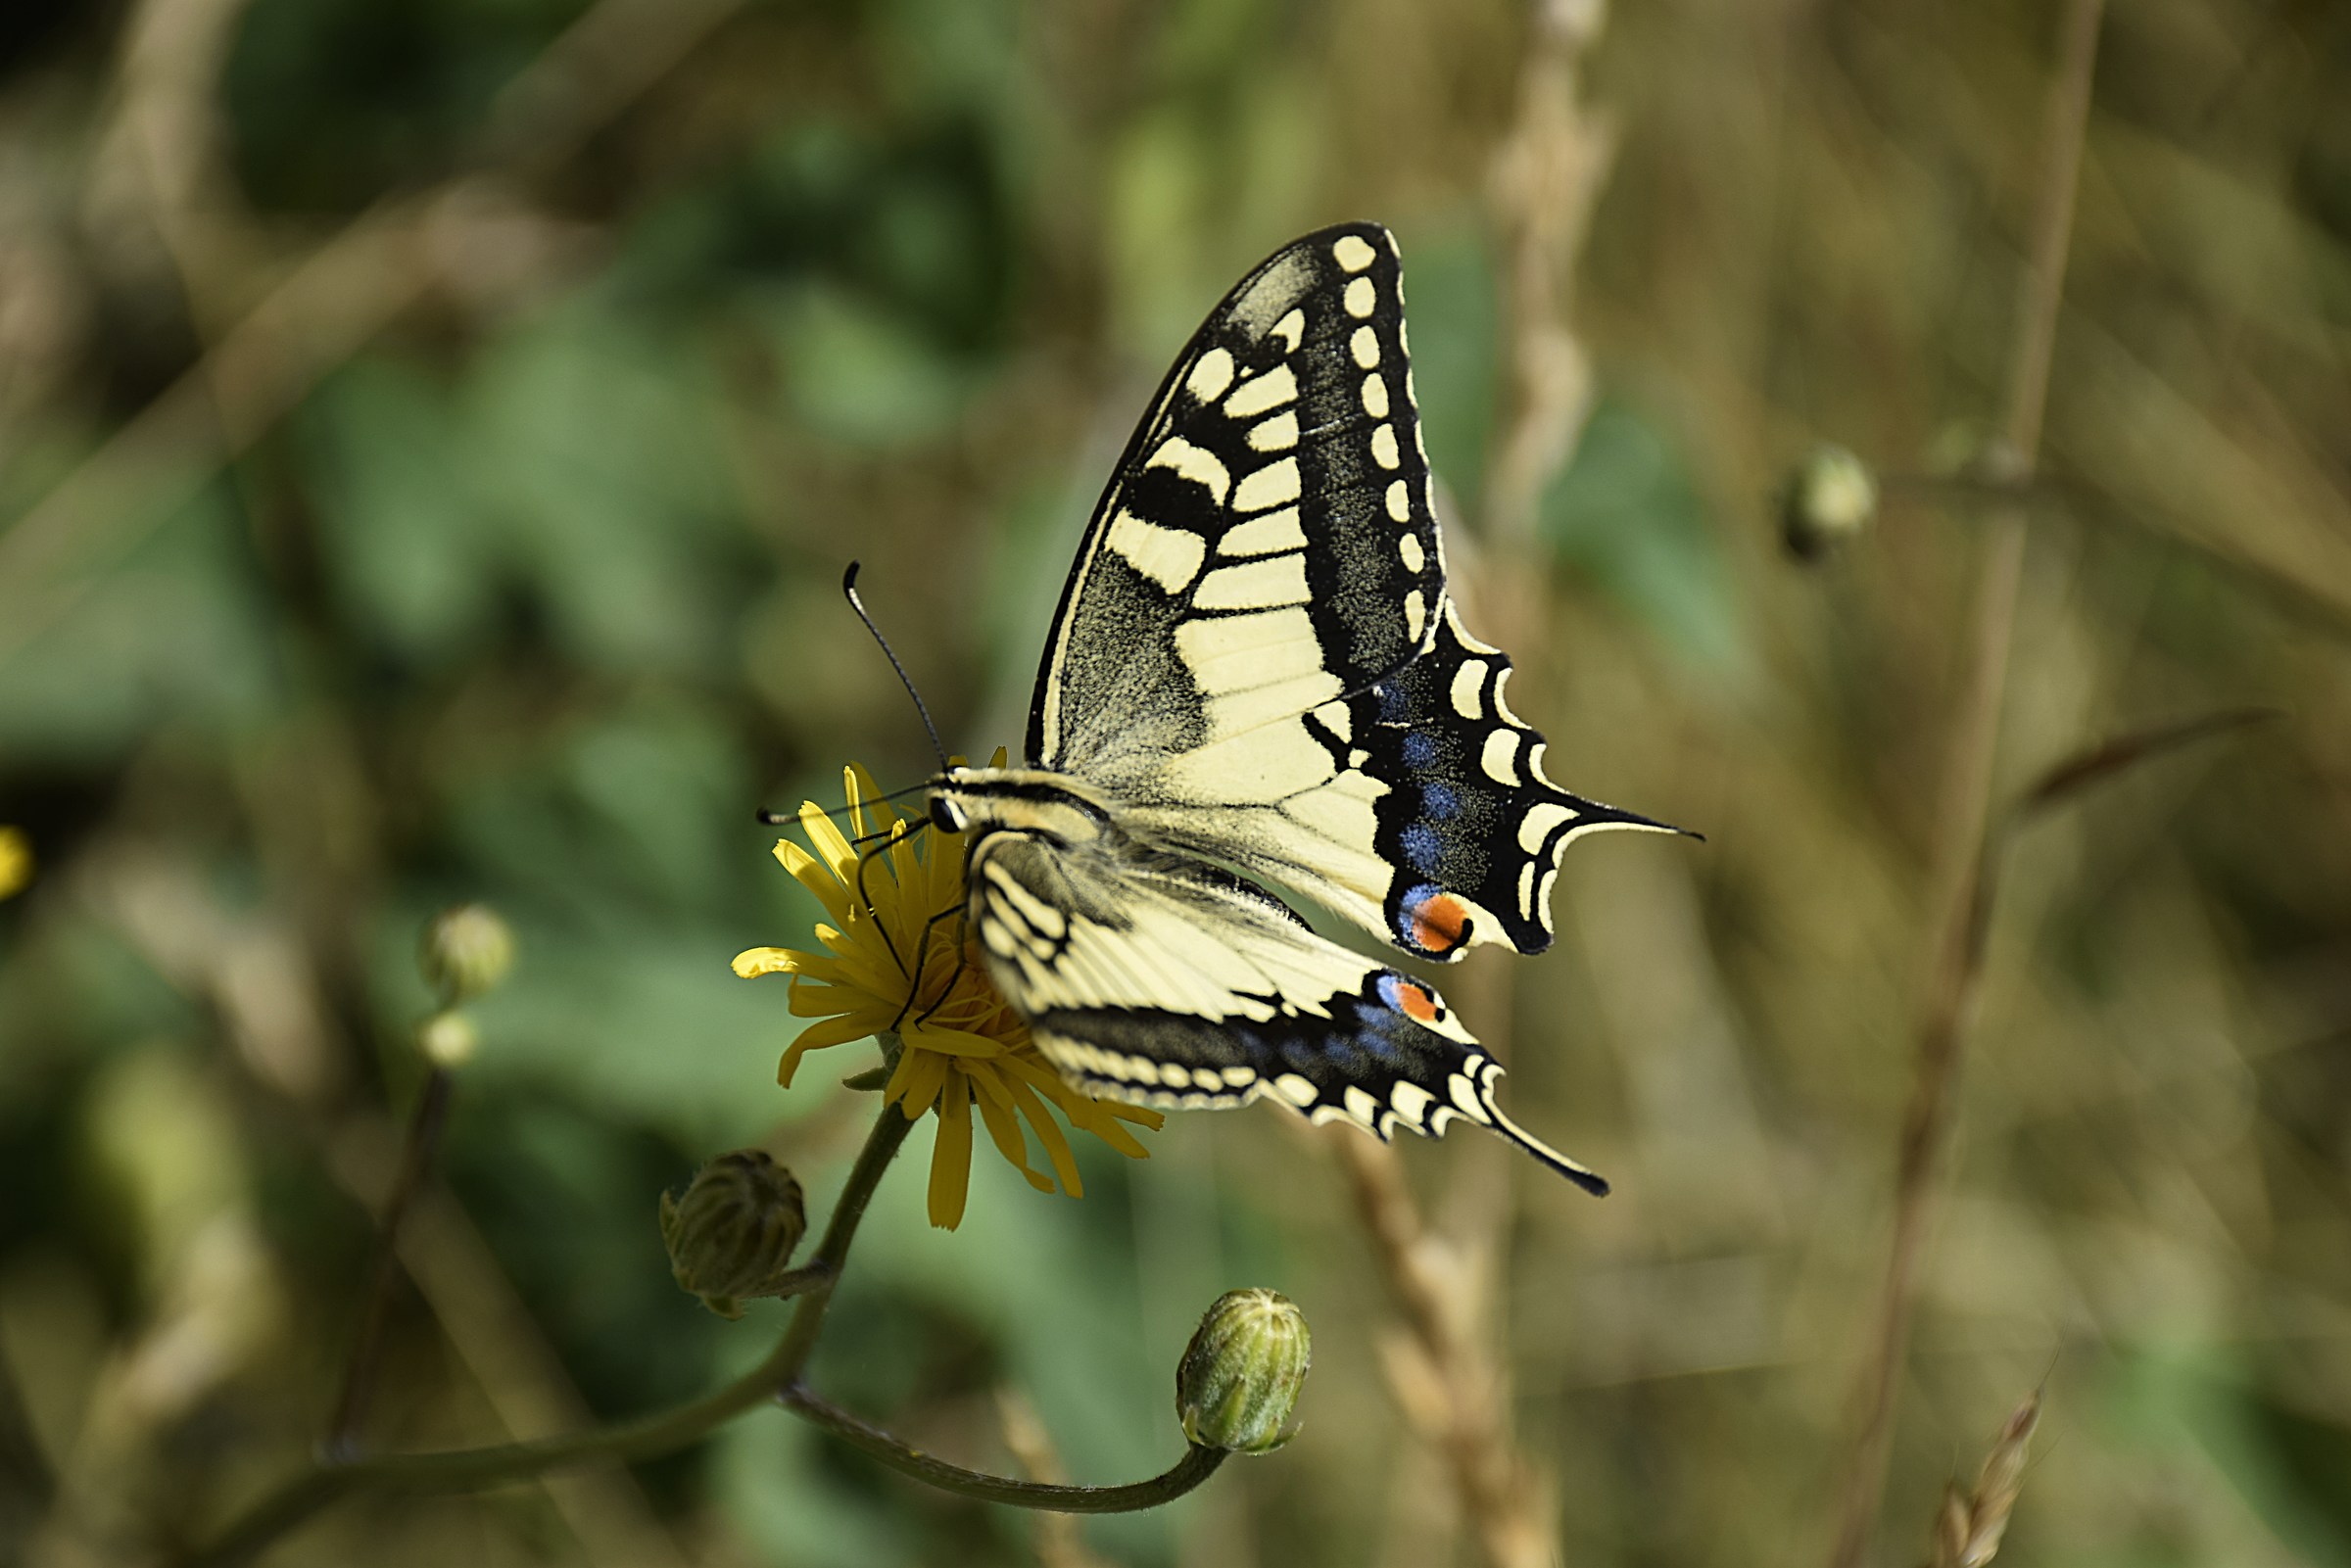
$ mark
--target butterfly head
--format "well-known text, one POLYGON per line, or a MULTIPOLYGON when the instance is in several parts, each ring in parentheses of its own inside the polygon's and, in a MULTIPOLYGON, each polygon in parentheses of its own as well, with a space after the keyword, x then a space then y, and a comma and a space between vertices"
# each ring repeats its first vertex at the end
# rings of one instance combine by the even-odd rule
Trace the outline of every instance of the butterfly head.
POLYGON ((928 815, 934 827, 945 833, 960 833, 969 827, 969 819, 960 803, 953 794, 946 792, 947 779, 943 777, 928 797, 928 815))
POLYGON ((926 809, 932 825, 948 833, 1009 832, 1040 835, 1066 844, 1092 841, 1109 826, 1109 810, 1096 793, 1066 775, 1048 769, 956 766, 947 768, 932 780, 926 809))

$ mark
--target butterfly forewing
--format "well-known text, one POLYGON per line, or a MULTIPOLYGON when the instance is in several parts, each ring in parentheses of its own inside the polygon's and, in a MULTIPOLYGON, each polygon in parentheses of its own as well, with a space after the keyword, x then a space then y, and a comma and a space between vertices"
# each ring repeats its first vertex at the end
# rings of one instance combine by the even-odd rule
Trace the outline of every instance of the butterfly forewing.
POLYGON ((1036 763, 1104 783, 1116 793, 1174 766, 1246 797, 1271 798, 1294 787, 1295 747, 1258 747, 1253 733, 1377 683, 1426 646, 1439 611, 1443 577, 1406 350, 1400 267, 1392 238, 1376 224, 1326 228, 1287 247, 1247 276, 1209 316, 1169 374, 1098 504, 1046 646, 1031 717, 1030 755, 1036 763))

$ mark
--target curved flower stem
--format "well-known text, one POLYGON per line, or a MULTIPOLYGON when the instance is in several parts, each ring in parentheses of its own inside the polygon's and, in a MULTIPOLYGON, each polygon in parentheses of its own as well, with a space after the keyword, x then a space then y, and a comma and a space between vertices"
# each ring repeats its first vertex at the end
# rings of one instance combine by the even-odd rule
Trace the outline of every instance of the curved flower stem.
MULTIPOLYGON (((191 1568, 224 1568, 247 1561, 291 1529, 344 1497, 370 1491, 459 1491, 538 1474, 561 1466, 593 1461, 639 1460, 676 1450, 794 1384, 813 1349, 857 1226, 879 1182, 913 1125, 898 1107, 886 1104, 865 1142, 814 1254, 793 1278, 799 1304, 775 1349, 751 1371, 718 1390, 665 1411, 552 1438, 479 1448, 338 1462, 323 1460, 240 1514, 212 1544, 182 1559, 191 1568)), ((887 1039, 885 1050, 894 1053, 895 1039, 887 1039)))
POLYGON ((985 1501, 1059 1513, 1097 1514, 1139 1511, 1167 1503, 1197 1488, 1228 1457, 1224 1450, 1194 1445, 1172 1468, 1153 1478, 1122 1486, 1098 1487, 1052 1484, 1018 1480, 967 1469, 928 1455, 794 1384, 778 1396, 784 1406, 885 1464, 937 1489, 985 1501))
POLYGON ((436 1064, 431 1070, 408 1122, 401 1164, 381 1213, 365 1295, 340 1391, 324 1443, 324 1455, 330 1462, 355 1458, 375 1383, 390 1302, 401 1273, 398 1241, 407 1213, 430 1172, 448 1117, 453 1079, 449 1069, 436 1064))

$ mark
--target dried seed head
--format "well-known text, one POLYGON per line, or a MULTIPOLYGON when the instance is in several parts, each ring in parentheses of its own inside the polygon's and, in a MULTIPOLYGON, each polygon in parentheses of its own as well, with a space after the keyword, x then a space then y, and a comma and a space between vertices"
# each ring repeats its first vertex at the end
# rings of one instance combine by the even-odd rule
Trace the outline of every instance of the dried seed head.
POLYGON ((1311 1338, 1303 1314, 1285 1297, 1267 1289, 1247 1289, 1225 1293, 1204 1315, 1179 1363, 1176 1378, 1177 1411, 1186 1438, 1195 1445, 1233 1452, 1262 1453, 1284 1445, 1297 1429, 1292 1419, 1311 1362, 1311 1338))
POLYGON ((1806 562, 1819 561, 1840 546, 1867 529, 1875 518, 1879 497, 1877 481, 1868 466, 1848 450, 1824 443, 1807 453, 1791 472, 1781 492, 1779 512, 1784 541, 1792 554, 1806 562))
POLYGON ((1995 1558, 2022 1486, 2032 1437, 2040 1416, 2040 1396, 2036 1390, 2011 1413, 1984 1463, 1972 1494, 1963 1497, 1954 1484, 1947 1487, 1934 1529, 1931 1568, 1982 1568, 1995 1558))
POLYGON ((1972 1527, 1969 1500, 1954 1482, 1946 1482, 1935 1523, 1930 1568, 1957 1568, 1966 1550, 1972 1527))
POLYGON ((677 1283, 725 1318, 741 1317, 743 1300, 775 1294, 789 1272, 791 1258, 806 1229, 801 1188, 791 1172, 760 1150, 744 1150, 721 1156, 705 1164, 680 1199, 664 1192, 660 1202, 660 1226, 677 1283))

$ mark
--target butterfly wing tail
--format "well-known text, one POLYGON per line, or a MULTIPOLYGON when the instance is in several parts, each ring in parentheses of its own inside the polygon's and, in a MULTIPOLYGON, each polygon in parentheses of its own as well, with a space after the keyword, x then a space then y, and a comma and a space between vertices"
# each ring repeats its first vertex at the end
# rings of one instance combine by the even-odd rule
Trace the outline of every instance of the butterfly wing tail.
POLYGON ((1587 1166, 1558 1151, 1526 1131, 1504 1112, 1494 1096, 1494 1084, 1504 1074, 1501 1066, 1489 1059, 1478 1077, 1477 1099, 1491 1117, 1491 1128, 1499 1135, 1596 1197, 1606 1197, 1611 1189, 1608 1181, 1587 1166))

